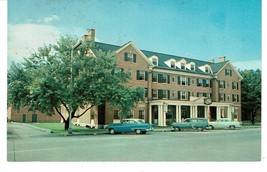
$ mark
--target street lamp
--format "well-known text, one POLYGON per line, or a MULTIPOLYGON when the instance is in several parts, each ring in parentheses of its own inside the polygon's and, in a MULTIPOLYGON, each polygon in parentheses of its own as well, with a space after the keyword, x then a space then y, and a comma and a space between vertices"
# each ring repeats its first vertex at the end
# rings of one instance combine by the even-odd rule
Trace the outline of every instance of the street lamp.
POLYGON ((71 100, 70 106, 69 121, 68 134, 72 134, 71 122, 72 118, 71 120, 71 115, 73 112, 73 107, 72 109, 73 103, 73 98, 72 100, 73 92, 73 71, 72 73, 73 69, 72 70, 73 66, 73 53, 75 49, 79 47, 82 43, 81 39, 80 41, 79 39, 75 45, 74 44, 71 50, 71 71, 70 69, 71 73, 71 86, 70 90, 71 100))

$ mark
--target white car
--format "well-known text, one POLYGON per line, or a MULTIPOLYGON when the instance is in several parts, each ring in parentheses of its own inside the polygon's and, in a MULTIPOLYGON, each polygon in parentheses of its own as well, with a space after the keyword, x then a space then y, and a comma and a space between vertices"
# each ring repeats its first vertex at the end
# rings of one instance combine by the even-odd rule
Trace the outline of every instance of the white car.
POLYGON ((209 128, 212 129, 228 129, 226 128, 230 129, 241 128, 242 123, 240 122, 230 120, 232 119, 225 118, 221 118, 214 122, 209 122, 209 128))

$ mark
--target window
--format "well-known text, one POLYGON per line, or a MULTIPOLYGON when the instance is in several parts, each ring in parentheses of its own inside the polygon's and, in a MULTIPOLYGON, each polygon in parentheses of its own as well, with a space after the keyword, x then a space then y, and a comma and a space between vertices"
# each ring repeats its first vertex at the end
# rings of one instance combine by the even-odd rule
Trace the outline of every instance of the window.
POLYGON ((219 101, 225 101, 225 94, 223 93, 219 93, 219 101))
POLYGON ((119 110, 114 110, 114 119, 119 119, 119 110))
POLYGON ((121 68, 117 68, 117 66, 114 70, 114 74, 118 74, 122 72, 123 70, 121 68))
POLYGON ((197 79, 197 86, 202 86, 202 79, 197 79))
POLYGON ((148 95, 148 89, 146 88, 144 88, 145 92, 145 97, 149 96, 148 95))
POLYGON ((176 66, 175 65, 175 61, 171 61, 171 68, 175 68, 176 66))
POLYGON ((152 58, 152 61, 153 65, 157 66, 158 64, 158 59, 156 58, 152 58))
POLYGON ((162 98, 166 98, 164 99, 168 98, 167 95, 167 90, 162 90, 162 98))
POLYGON ((203 80, 203 87, 210 87, 210 80, 203 80))
POLYGON ((193 82, 195 81, 193 77, 192 80, 192 85, 196 84, 193 82))
POLYGON ((172 94, 172 98, 176 97, 175 96, 175 91, 173 89, 172 94))
POLYGON ((137 76, 136 74, 137 78, 135 79, 140 80, 146 80, 147 81, 148 76, 148 72, 144 71, 141 71, 137 70, 137 76))
POLYGON ((220 80, 219 83, 219 88, 225 88, 225 81, 220 80))
POLYGON ((144 117, 145 113, 145 110, 139 110, 139 119, 144 119, 145 115, 144 117))
POLYGON ((229 69, 225 69, 225 76, 232 76, 232 70, 228 68, 229 69))
POLYGON ((181 81, 182 85, 187 85, 187 81, 186 83, 187 79, 186 77, 181 77, 181 81))
POLYGON ((184 71, 185 67, 185 63, 181 63, 181 69, 183 69, 184 71))
POLYGON ((183 91, 179 92, 181 93, 180 97, 181 95, 181 100, 188 100, 188 94, 187 93, 189 92, 183 91))
POLYGON ((175 78, 176 77, 172 76, 172 83, 175 83, 175 78))
POLYGON ((152 82, 158 82, 158 74, 153 73, 152 76, 152 82))
POLYGON ((232 97, 232 101, 235 102, 239 102, 239 95, 235 94, 233 94, 232 97))
POLYGON ((158 90, 154 89, 152 91, 152 98, 153 98, 157 99, 158 97, 158 90))
POLYGON ((136 54, 127 52, 124 54, 124 59, 125 61, 136 62, 136 54))
POLYGON ((193 64, 190 65, 190 70, 195 71, 195 65, 193 64))
POLYGON ((205 71, 206 73, 210 73, 210 70, 208 66, 205 66, 205 71))
POLYGON ((232 82, 232 89, 237 90, 238 90, 238 82, 232 82))
POLYGON ((159 74, 158 77, 158 82, 161 83, 167 83, 168 82, 167 79, 167 75, 163 74, 159 74))

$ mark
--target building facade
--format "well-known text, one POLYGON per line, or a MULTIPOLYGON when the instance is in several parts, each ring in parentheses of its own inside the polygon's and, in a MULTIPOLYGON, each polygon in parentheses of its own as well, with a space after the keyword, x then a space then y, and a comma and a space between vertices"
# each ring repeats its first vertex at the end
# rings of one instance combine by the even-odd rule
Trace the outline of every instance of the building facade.
MULTIPOLYGON (((138 104, 136 108, 132 110, 130 117, 144 119, 145 121, 155 125, 162 126, 170 125, 173 121, 181 121, 186 118, 191 117, 202 117, 206 118, 210 121, 214 121, 220 118, 229 118, 236 121, 241 121, 241 83, 242 77, 231 63, 224 57, 220 57, 216 63, 214 60, 205 61, 183 57, 161 53, 143 50, 139 49, 132 41, 120 46, 97 42, 94 42, 98 47, 104 51, 115 51, 117 56, 117 66, 115 71, 126 71, 130 73, 132 78, 127 85, 133 87, 141 87, 145 89, 145 93, 146 101, 138 104)), ((93 120, 94 125, 104 125, 115 122, 119 120, 117 109, 113 109, 107 104, 100 106, 86 117, 86 120, 75 121, 75 123, 81 123, 91 125, 93 120)), ((95 30, 90 28, 89 33, 83 36, 83 40, 95 41, 95 30)))

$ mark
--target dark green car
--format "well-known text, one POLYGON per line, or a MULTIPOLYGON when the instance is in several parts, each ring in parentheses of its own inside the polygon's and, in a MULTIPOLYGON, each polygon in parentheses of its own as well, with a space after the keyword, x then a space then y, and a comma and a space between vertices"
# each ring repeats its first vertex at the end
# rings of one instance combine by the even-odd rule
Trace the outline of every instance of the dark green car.
POLYGON ((126 133, 135 132, 137 134, 146 134, 146 132, 151 131, 153 131, 152 125, 148 123, 145 123, 144 120, 140 119, 125 119, 120 123, 115 123, 111 124, 106 127, 107 132, 111 134, 120 133, 126 133))
POLYGON ((182 122, 176 122, 172 124, 172 129, 175 131, 180 131, 186 129, 191 129, 199 131, 203 131, 205 129, 209 126, 208 124, 208 120, 205 118, 187 118, 182 122))

